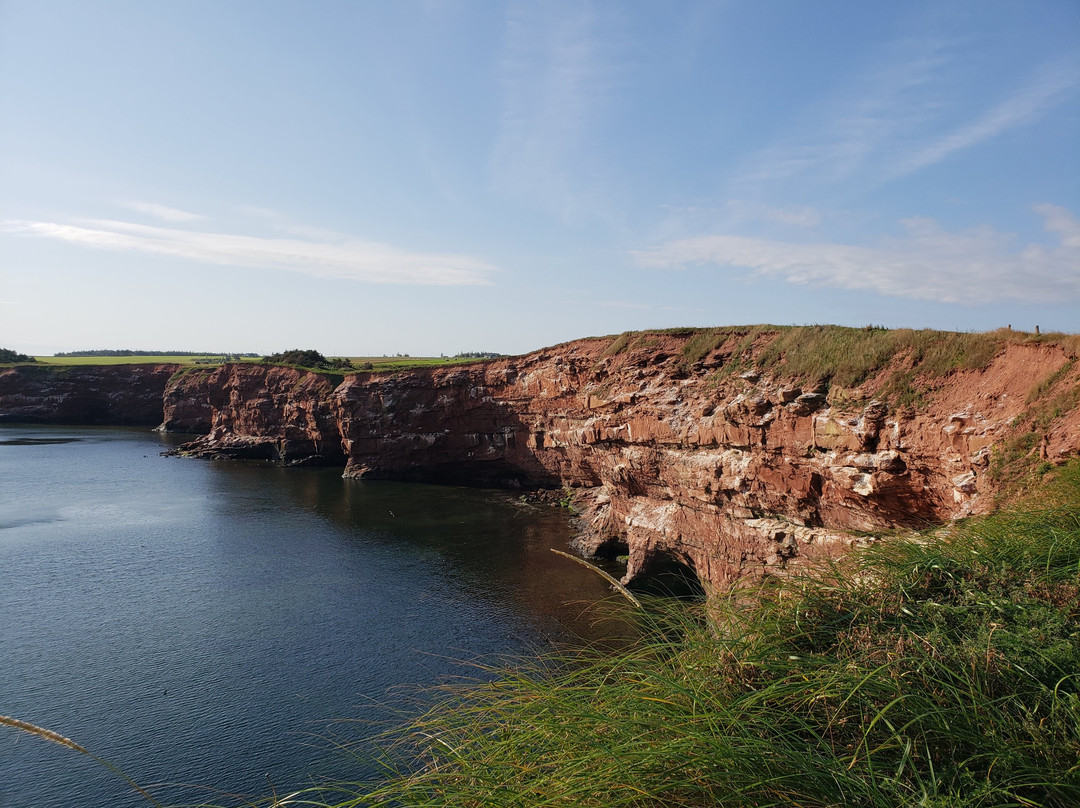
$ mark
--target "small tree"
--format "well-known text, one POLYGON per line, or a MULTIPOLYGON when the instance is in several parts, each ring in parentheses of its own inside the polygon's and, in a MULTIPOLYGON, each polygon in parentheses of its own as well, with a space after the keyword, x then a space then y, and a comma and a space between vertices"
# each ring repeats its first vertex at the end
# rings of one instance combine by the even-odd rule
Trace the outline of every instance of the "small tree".
POLYGON ((16 352, 10 349, 0 348, 0 363, 17 363, 36 362, 36 359, 32 356, 16 352))
POLYGON ((313 368, 342 370, 354 368, 351 362, 348 358, 337 358, 329 359, 316 350, 308 349, 292 349, 281 353, 276 353, 263 358, 262 363, 267 364, 287 364, 313 368))

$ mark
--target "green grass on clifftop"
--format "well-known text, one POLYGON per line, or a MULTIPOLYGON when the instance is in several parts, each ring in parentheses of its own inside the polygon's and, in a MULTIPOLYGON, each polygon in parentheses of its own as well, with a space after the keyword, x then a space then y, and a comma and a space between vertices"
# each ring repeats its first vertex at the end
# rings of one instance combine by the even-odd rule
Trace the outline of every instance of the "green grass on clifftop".
POLYGON ((875 395, 901 407, 921 405, 934 382, 954 371, 984 367, 1009 344, 1058 344, 1071 358, 1080 355, 1080 336, 1060 333, 1036 334, 1005 329, 980 333, 887 328, 875 326, 856 328, 828 325, 798 326, 755 325, 708 328, 685 328, 623 333, 612 338, 603 356, 614 356, 628 350, 651 348, 661 336, 683 339, 679 360, 686 369, 712 355, 715 372, 721 376, 756 370, 794 381, 823 381, 838 389, 855 388, 887 370, 888 376, 880 379, 875 395))
POLYGON ((491 682, 447 689, 445 701, 409 727, 386 737, 389 778, 382 784, 342 786, 299 795, 290 804, 353 806, 756 806, 1075 806, 1080 804, 1080 469, 1074 462, 1025 506, 926 535, 892 539, 831 566, 702 607, 659 607, 650 612, 641 642, 622 652, 551 656, 520 668, 498 671, 491 682))
POLYGON ((355 369, 370 372, 390 372, 418 368, 468 364, 472 364, 489 361, 485 359, 457 357, 352 357, 351 361, 355 369))
MULTIPOLYGON (((140 364, 167 364, 214 367, 228 362, 260 363, 258 358, 226 359, 222 356, 210 355, 200 356, 155 354, 149 355, 134 354, 126 356, 46 356, 30 357, 38 364, 46 366, 98 366, 140 364)), ((448 357, 365 357, 342 357, 353 365, 345 372, 389 372, 416 368, 477 363, 485 359, 448 357)), ((325 372, 325 367, 294 365, 318 372, 325 372)))
MULTIPOLYGON (((40 356, 36 357, 37 362, 42 365, 65 366, 96 366, 144 364, 207 365, 219 365, 226 361, 223 357, 214 355, 197 356, 185 354, 174 355, 164 354, 133 354, 125 356, 40 356)), ((238 361, 258 361, 249 358, 238 361)))

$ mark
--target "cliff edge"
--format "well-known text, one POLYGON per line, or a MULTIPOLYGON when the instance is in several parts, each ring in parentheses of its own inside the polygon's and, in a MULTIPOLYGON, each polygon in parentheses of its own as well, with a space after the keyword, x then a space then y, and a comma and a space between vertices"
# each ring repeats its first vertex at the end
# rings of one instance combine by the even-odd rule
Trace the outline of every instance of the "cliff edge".
POLYGON ((41 364, 26 364, 0 369, 0 423, 38 423, 100 425, 155 426, 161 423, 165 388, 180 366, 170 364, 53 366, 41 364))
POLYGON ((528 487, 572 488, 582 528, 577 544, 584 553, 629 556, 625 580, 630 582, 660 562, 674 561, 689 567, 707 587, 724 587, 748 575, 782 571, 796 558, 841 552, 869 531, 931 525, 990 509, 1004 486, 1022 471, 1062 462, 1080 449, 1078 338, 1060 335, 976 334, 825 327, 759 327, 636 333, 576 341, 521 356, 477 364, 341 376, 294 368, 241 364, 175 375, 165 388, 164 427, 208 434, 184 447, 192 455, 270 459, 290 464, 345 464, 345 476, 528 487))

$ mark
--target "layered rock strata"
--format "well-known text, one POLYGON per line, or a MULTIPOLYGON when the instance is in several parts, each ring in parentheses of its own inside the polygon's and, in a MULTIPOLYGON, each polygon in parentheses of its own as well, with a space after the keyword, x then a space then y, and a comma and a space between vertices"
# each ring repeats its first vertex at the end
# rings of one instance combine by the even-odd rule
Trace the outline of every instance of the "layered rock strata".
POLYGON ((21 365, 0 370, 0 422, 18 422, 66 424, 155 426, 161 423, 165 388, 179 366, 166 364, 129 365, 73 366, 21 365))
MULTIPOLYGON (((586 553, 626 552, 628 582, 645 573, 659 559, 672 559, 691 567, 705 585, 723 587, 750 574, 784 570, 795 558, 844 551, 864 531, 935 524, 989 508, 997 488, 990 466, 992 454, 1024 412, 1031 385, 1048 378, 1073 390, 1080 379, 1061 346, 1010 344, 983 369, 956 372, 936 382, 918 411, 900 411, 873 396, 893 368, 887 367, 857 389, 839 390, 822 381, 800 382, 760 372, 733 373, 731 346, 722 346, 690 363, 685 355, 686 338, 657 335, 643 348, 621 348, 610 339, 583 340, 523 356, 481 364, 340 377, 292 369, 242 364, 178 376, 165 392, 165 426, 179 431, 209 426, 208 434, 185 447, 191 454, 272 459, 291 464, 345 463, 345 476, 497 485, 572 488, 581 519, 580 549, 586 553)), ((1040 446, 1029 447, 1052 463, 1074 454, 1080 446, 1080 422, 1070 410, 1055 415, 1040 446)))
POLYGON ((340 378, 284 367, 248 364, 227 364, 220 367, 176 374, 164 392, 164 431, 207 433, 199 441, 186 445, 191 453, 241 459, 257 459, 278 461, 290 465, 343 465, 346 461, 337 417, 335 390, 340 378))

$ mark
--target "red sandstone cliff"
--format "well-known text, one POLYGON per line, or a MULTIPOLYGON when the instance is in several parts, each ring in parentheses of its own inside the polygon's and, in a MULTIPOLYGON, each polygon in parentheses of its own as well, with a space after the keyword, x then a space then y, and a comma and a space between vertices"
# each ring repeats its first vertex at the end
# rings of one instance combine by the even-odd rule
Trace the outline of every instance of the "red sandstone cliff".
POLYGON ((178 366, 165 364, 129 364, 105 366, 71 366, 21 365, 0 370, 0 422, 21 422, 75 424, 147 425, 155 426, 161 422, 163 410, 163 397, 166 385, 178 366))
POLYGON ((580 548, 589 554, 612 548, 628 551, 627 581, 639 575, 658 557, 685 562, 706 583, 722 586, 748 574, 781 569, 794 557, 838 551, 856 541, 853 531, 932 524, 990 508, 999 485, 993 472, 1024 453, 1056 463, 1080 449, 1080 420, 1076 407, 1080 376, 1066 343, 1011 340, 981 366, 923 380, 911 355, 895 355, 857 386, 841 389, 825 380, 792 378, 781 362, 770 369, 735 373, 729 368, 749 366, 774 336, 764 331, 755 342, 736 332, 700 357, 686 354, 690 337, 656 334, 634 341, 595 338, 483 364, 339 377, 286 368, 238 364, 178 377, 166 392, 165 424, 189 423, 210 408, 210 433, 187 447, 194 454, 268 458, 290 463, 346 463, 346 475, 523 486, 572 486, 583 521, 580 548), (899 409, 883 394, 901 373, 922 383, 920 406, 899 409), (1055 406, 1033 409, 1034 394, 1055 406))
POLYGON ((345 462, 339 428, 332 406, 337 378, 284 367, 247 364, 237 364, 178 373, 165 391, 163 429, 170 431, 203 432, 206 436, 190 446, 193 453, 238 458, 276 460, 290 465, 341 464, 345 462))

